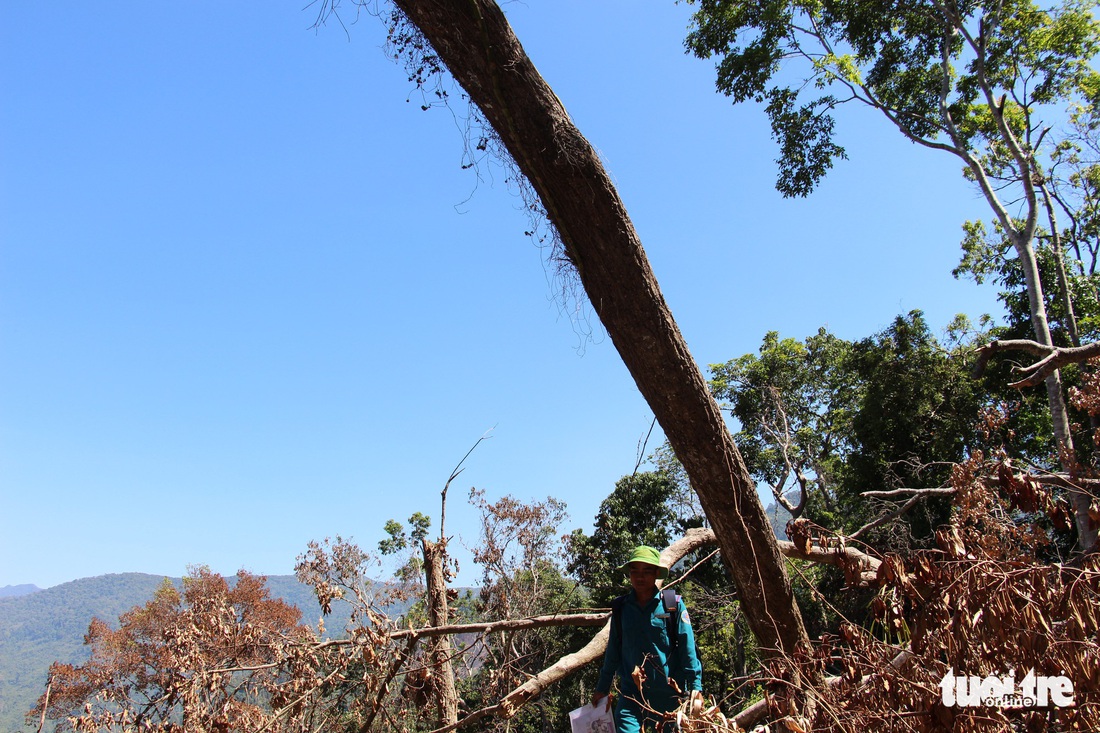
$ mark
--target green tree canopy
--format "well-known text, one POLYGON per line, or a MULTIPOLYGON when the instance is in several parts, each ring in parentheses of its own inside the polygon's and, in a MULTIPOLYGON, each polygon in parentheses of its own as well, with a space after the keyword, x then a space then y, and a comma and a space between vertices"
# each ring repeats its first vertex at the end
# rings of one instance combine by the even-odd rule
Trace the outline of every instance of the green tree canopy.
MULTIPOLYGON (((1049 172, 1059 162, 1069 162, 1095 125, 1100 78, 1091 65, 1100 47, 1100 29, 1092 0, 1062 0, 1043 7, 1030 0, 985 1, 927 0, 901 3, 884 0, 698 0, 686 46, 700 58, 718 57, 717 87, 738 102, 753 100, 766 103, 774 137, 780 142, 778 189, 786 196, 807 195, 844 151, 834 140, 832 113, 839 105, 855 101, 878 111, 911 142, 956 156, 963 164, 964 175, 978 186, 992 211, 996 227, 1015 254, 1023 280, 1033 338, 1039 349, 1054 348, 1037 245, 1050 244, 1057 295, 1063 303, 1072 334, 1077 333, 1055 202, 1091 205, 1090 165, 1078 165, 1077 196, 1060 195, 1049 172), (1049 226, 1049 243, 1038 239, 1043 224, 1049 226), (1072 121, 1077 131, 1059 130, 1072 121)), ((1044 377, 1052 429, 1063 470, 1071 470, 1075 448, 1061 374, 1055 369, 1044 377)), ((1084 551, 1095 549, 1100 539, 1089 496, 1080 491, 1074 498, 1075 521, 1084 551)), ((1085 234, 1094 218, 1087 207, 1073 220, 1085 234)), ((968 222, 966 247, 982 237, 979 223, 968 222)))
POLYGON ((699 0, 686 46, 702 59, 718 55, 717 87, 736 102, 751 100, 766 103, 774 134, 781 147, 779 190, 787 195, 806 195, 845 150, 834 141, 834 108, 856 100, 881 111, 910 141, 965 157, 972 156, 984 175, 1000 178, 1031 174, 1029 157, 1047 135, 1036 116, 1053 105, 1061 109, 1070 101, 1088 102, 1100 87, 1089 62, 1100 48, 1100 29, 1091 12, 1093 3, 1072 0, 1044 8, 1029 0, 990 2, 852 0, 699 0), (1025 158, 1013 157, 1008 143, 1017 142, 1025 158))
MULTIPOLYGON (((970 346, 943 347, 930 331, 920 310, 899 317, 884 331, 852 343, 822 330, 803 341, 766 334, 758 354, 747 354, 723 364, 712 365, 712 388, 741 426, 736 437, 755 479, 772 487, 777 498, 799 488, 805 493, 805 516, 828 529, 850 533, 875 517, 877 509, 859 494, 865 491, 938 486, 946 480, 951 462, 963 460, 970 451, 983 398, 971 374, 970 346)), ((917 537, 928 537, 938 518, 929 517, 914 530, 917 537)))

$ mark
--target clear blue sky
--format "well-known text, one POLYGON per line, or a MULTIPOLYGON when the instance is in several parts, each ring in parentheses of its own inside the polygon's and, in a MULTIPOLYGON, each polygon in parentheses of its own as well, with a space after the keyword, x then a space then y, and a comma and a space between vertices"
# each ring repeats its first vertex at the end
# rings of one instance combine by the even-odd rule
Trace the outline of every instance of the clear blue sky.
MULTIPOLYGON (((452 487, 447 530, 468 545, 476 540, 476 517, 464 499, 470 485, 527 500, 554 495, 568 502, 571 527, 590 529, 595 511, 618 477, 631 471, 651 415, 606 337, 580 338, 538 248, 523 234, 528 224, 500 169, 461 171, 462 136, 448 110, 423 111, 404 73, 383 55, 384 28, 374 18, 312 32, 313 13, 302 2, 3 3, 0 10, 0 583, 49 585, 108 572, 184 573, 189 563, 207 564, 219 572, 289 573, 309 540, 340 534, 373 549, 385 520, 423 511, 438 520, 440 491, 452 467, 481 434, 497 426, 452 487)), ((913 147, 866 110, 843 114, 839 130, 850 155, 809 200, 783 200, 774 190, 776 152, 761 108, 732 105, 714 92, 712 66, 682 53, 689 8, 669 2, 555 0, 504 5, 529 54, 605 160, 639 230, 665 294, 698 362, 705 365, 755 350, 767 330, 802 338, 824 324, 842 338, 866 337, 915 307, 939 330, 957 313, 1000 312, 991 291, 951 279, 963 220, 987 215, 952 158, 913 147)), ((476 581, 465 560, 459 582, 476 581)))

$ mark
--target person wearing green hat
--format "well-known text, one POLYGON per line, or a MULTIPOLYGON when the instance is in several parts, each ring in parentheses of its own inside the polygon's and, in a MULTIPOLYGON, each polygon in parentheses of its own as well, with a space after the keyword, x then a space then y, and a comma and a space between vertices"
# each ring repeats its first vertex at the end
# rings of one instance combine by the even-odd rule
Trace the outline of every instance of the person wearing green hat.
POLYGON ((643 729, 662 731, 663 713, 675 711, 683 694, 701 702, 701 666, 695 650, 694 636, 686 606, 675 596, 675 609, 665 607, 657 587, 657 580, 668 578, 668 568, 661 564, 660 553, 653 547, 639 546, 634 549, 629 560, 620 567, 629 580, 631 591, 613 600, 611 628, 603 665, 592 701, 594 706, 608 697, 615 674, 619 676, 620 693, 614 712, 617 733, 637 733, 643 729))

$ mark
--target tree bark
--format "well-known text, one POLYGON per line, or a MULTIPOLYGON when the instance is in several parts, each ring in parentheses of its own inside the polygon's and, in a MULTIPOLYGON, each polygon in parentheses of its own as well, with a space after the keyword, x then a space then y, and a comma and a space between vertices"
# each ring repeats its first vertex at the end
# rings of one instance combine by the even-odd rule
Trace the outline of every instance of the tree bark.
POLYGON ((574 125, 562 105, 525 53, 496 3, 489 0, 395 0, 395 4, 420 30, 456 79, 481 111, 539 197, 598 316, 685 469, 718 538, 725 563, 737 585, 746 617, 765 656, 792 652, 808 639, 774 535, 742 458, 666 304, 625 207, 591 146, 574 125))
MULTIPOLYGON (((448 634, 431 638, 430 653, 433 674, 431 688, 435 695, 439 722, 441 726, 451 725, 457 722, 458 710, 458 700, 452 663, 452 646, 448 634)), ((446 538, 434 543, 424 538, 422 542, 425 561, 426 595, 428 606, 429 625, 435 627, 446 626, 449 620, 446 580, 444 574, 444 564, 446 556, 446 538)))

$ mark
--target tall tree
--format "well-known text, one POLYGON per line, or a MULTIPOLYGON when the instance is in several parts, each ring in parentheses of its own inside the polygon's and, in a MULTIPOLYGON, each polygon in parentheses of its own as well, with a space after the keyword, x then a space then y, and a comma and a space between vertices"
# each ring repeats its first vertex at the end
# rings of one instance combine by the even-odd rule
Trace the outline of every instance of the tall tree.
POLYGON ((399 11, 390 34, 396 46, 416 54, 412 77, 421 81, 433 64, 446 66, 487 121, 536 194, 568 261, 611 339, 686 470, 719 539, 724 559, 742 595, 750 626, 765 650, 791 653, 808 641, 779 550, 752 480, 663 297, 631 220, 596 152, 572 122, 562 104, 528 58, 497 4, 489 0, 394 0, 399 11))
MULTIPOLYGON (((968 344, 946 348, 931 334, 919 310, 897 318, 886 330, 852 343, 822 330, 802 342, 768 333, 757 354, 748 354, 712 368, 714 393, 727 404, 742 428, 737 435, 755 479, 772 486, 777 498, 800 490, 798 506, 812 522, 849 536, 879 517, 862 492, 940 487, 950 478, 950 464, 964 460, 973 448, 982 397, 971 375, 973 349, 968 344)), ((906 535, 884 544, 861 534, 880 551, 897 551, 910 542, 906 535)), ((936 523, 933 518, 912 528, 913 539, 929 541, 936 523)))
POLYGON ((668 503, 673 493, 672 481, 665 473, 659 471, 637 473, 620 478, 610 495, 601 502, 595 521, 595 528, 591 537, 578 528, 568 536, 569 571, 593 594, 593 602, 606 606, 614 596, 622 592, 622 576, 615 570, 629 558, 632 549, 641 544, 662 548, 670 544, 675 515, 668 503))
MULTIPOLYGON (((853 446, 844 473, 844 495, 840 504, 843 512, 851 512, 867 502, 861 496, 862 492, 945 486, 949 482, 953 464, 965 461, 981 444, 976 430, 984 400, 972 376, 973 350, 968 343, 949 350, 939 343, 929 330, 920 310, 896 318, 884 331, 854 343, 847 364, 853 379, 862 385, 859 404, 851 423, 853 446)), ((876 542, 881 550, 898 551, 897 543, 929 544, 936 527, 946 519, 947 502, 943 499, 922 503, 920 512, 912 511, 905 535, 876 542)))
POLYGON ((746 354, 725 363, 711 365, 711 386, 717 398, 724 402, 741 427, 736 437, 755 479, 771 487, 777 502, 798 517, 812 504, 812 520, 831 528, 837 525, 829 516, 835 513, 837 469, 853 448, 850 438, 852 419, 858 407, 859 386, 846 363, 853 345, 823 329, 803 342, 790 338, 780 339, 777 332, 766 333, 757 355, 746 354), (798 500, 789 498, 797 492, 798 500))
MULTIPOLYGON (((1088 103, 1098 81, 1089 63, 1100 48, 1100 24, 1093 18, 1091 2, 1066 1, 1045 10, 1030 0, 989 1, 925 0, 901 3, 890 0, 802 2, 797 0, 699 0, 686 46, 700 57, 719 56, 717 88, 738 102, 751 99, 766 103, 773 131, 781 146, 779 190, 786 195, 806 195, 844 151, 833 139, 834 121, 830 113, 837 105, 855 101, 879 111, 911 142, 953 155, 963 162, 965 175, 978 186, 1015 253, 1025 280, 1033 338, 1044 347, 1053 347, 1036 250, 1036 231, 1054 212, 1046 183, 1053 128, 1071 103, 1088 103), (791 66, 801 62, 802 78, 790 85, 791 66)), ((1064 456, 1072 454, 1073 444, 1060 375, 1055 369, 1045 380, 1054 433, 1064 456)), ((1075 508, 1081 542, 1086 551, 1097 545, 1097 529, 1088 517, 1088 496, 1081 495, 1075 508)))

